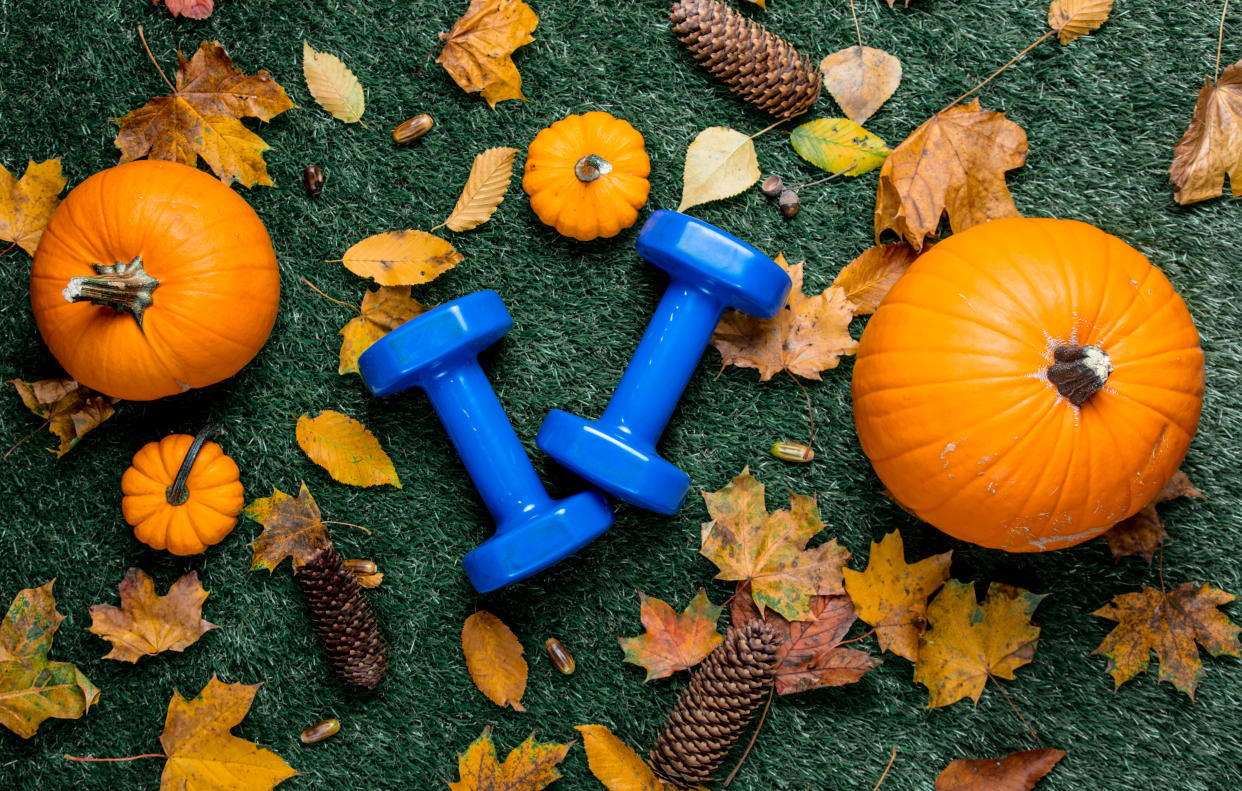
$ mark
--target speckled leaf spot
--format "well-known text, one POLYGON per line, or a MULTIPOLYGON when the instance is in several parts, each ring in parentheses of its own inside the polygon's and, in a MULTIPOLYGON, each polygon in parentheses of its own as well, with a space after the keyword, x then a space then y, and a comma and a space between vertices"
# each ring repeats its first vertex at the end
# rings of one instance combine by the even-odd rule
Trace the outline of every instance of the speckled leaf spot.
POLYGON ((386 484, 402 488, 393 463, 376 438, 361 422, 334 410, 325 410, 313 418, 304 413, 297 421, 296 436, 298 444, 311 460, 328 471, 334 480, 354 486, 367 487, 386 484))
POLYGON ((297 499, 275 488, 271 497, 256 499, 242 511, 251 519, 264 525, 264 529, 252 544, 253 554, 252 570, 265 569, 272 571, 287 557, 291 557, 295 565, 305 564, 318 550, 331 545, 327 527, 322 523, 320 511, 306 486, 302 484, 297 499))
POLYGON ((572 744, 542 743, 536 742, 533 734, 526 741, 509 753, 503 764, 499 763, 495 747, 490 737, 490 725, 464 753, 458 756, 459 780, 447 783, 451 791, 540 791, 561 777, 557 766, 564 758, 572 744))
POLYGON ((703 660, 724 639, 717 629, 717 623, 723 608, 710 603, 705 590, 701 589, 679 616, 670 605, 659 599, 648 597, 640 591, 640 619, 646 631, 642 636, 617 639, 625 655, 624 661, 644 667, 648 673, 644 681, 666 677, 677 671, 689 669, 703 660))
POLYGON ((347 269, 361 277, 368 277, 385 286, 415 285, 429 282, 461 262, 463 258, 448 241, 416 229, 382 233, 366 238, 349 248, 341 260, 347 269))
POLYGON ((790 140, 795 151, 806 161, 831 173, 840 173, 847 177, 856 177, 880 167, 891 152, 884 141, 855 122, 845 118, 817 119, 798 126, 791 132, 790 140))

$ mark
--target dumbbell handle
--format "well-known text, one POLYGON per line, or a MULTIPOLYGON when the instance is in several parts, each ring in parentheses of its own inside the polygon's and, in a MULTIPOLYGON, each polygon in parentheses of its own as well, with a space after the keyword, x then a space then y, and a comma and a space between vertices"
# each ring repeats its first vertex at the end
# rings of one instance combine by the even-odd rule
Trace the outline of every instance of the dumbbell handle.
POLYGON ((715 298, 690 284, 673 280, 664 294, 638 346, 602 416, 600 422, 653 446, 661 435, 706 348, 724 310, 724 305, 715 298))
POLYGON ((422 385, 483 500, 496 522, 498 534, 521 521, 521 516, 551 504, 550 500, 477 359, 472 358, 426 379, 422 385))

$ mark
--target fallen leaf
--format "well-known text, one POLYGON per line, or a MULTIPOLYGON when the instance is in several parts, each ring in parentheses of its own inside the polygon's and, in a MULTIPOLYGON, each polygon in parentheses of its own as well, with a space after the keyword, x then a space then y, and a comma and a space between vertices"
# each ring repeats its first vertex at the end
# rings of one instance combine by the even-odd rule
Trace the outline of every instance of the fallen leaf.
POLYGON ((997 759, 959 759, 950 763, 937 778, 934 791, 1030 791, 1066 754, 1064 750, 1044 748, 1019 752, 997 759))
POLYGON ((534 41, 532 34, 539 18, 523 0, 473 0, 465 14, 457 20, 448 34, 438 34, 444 45, 436 62, 442 64, 454 81, 467 93, 480 93, 492 108, 500 101, 526 98, 521 91, 521 77, 511 57, 517 48, 534 41))
POLYGON ((767 381, 782 370, 813 380, 821 380, 820 372, 837 367, 841 355, 855 353, 858 343, 849 335, 848 326, 854 314, 853 307, 842 287, 831 286, 818 295, 808 297, 803 292, 803 263, 789 266, 781 254, 775 260, 789 274, 793 284, 786 307, 773 319, 761 319, 730 308, 725 311, 711 339, 711 343, 722 354, 722 364, 758 369, 761 381, 767 381))
POLYGON ((374 235, 355 244, 346 251, 342 260, 346 268, 360 277, 370 277, 383 286, 415 285, 429 282, 461 262, 463 258, 448 241, 419 230, 401 230, 374 235))
POLYGON ((176 692, 170 702, 160 742, 168 759, 161 777, 161 791, 181 791, 191 789, 227 789, 239 791, 264 791, 297 774, 279 755, 254 743, 232 735, 229 730, 241 723, 249 711, 260 684, 251 685, 222 683, 214 675, 196 698, 188 700, 176 692))
POLYGON ((371 589, 378 588, 382 583, 384 575, 382 571, 370 574, 355 574, 354 578, 359 585, 364 588, 371 589))
MULTIPOLYGON (((163 0, 174 18, 182 16, 193 19, 200 20, 210 17, 214 8, 214 0, 163 0)), ((153 5, 158 5, 162 0, 153 0, 153 5)))
POLYGON ((496 616, 486 611, 479 611, 468 617, 464 623, 461 638, 468 671, 476 687, 487 697, 501 707, 508 705, 517 711, 524 711, 521 701, 527 683, 528 667, 522 655, 524 650, 513 632, 496 616))
POLYGON ((899 59, 883 50, 857 45, 831 54, 824 58, 820 65, 825 86, 849 119, 858 124, 863 124, 891 97, 899 85, 902 77, 902 67, 899 59))
POLYGON ((1215 656, 1227 655, 1242 658, 1242 646, 1239 642, 1240 629, 1217 608, 1234 600, 1235 596, 1204 584, 1197 587, 1195 582, 1187 582, 1168 592, 1144 586, 1140 592, 1121 594, 1092 614, 1114 621, 1118 624, 1091 654, 1109 657, 1108 667, 1117 687, 1147 669, 1151 653, 1155 652, 1160 664, 1158 681, 1167 681, 1193 698, 1202 670, 1196 642, 1215 656))
POLYGON ((144 156, 194 166, 200 156, 225 184, 235 180, 247 187, 272 184, 262 154, 269 146, 241 123, 241 118, 254 117, 266 122, 293 106, 283 88, 261 69, 255 76, 248 76, 235 67, 219 42, 202 42, 198 50, 188 62, 179 51, 176 84, 173 94, 153 99, 141 108, 117 120, 121 128, 115 143, 121 150, 121 162, 127 162, 144 156))
POLYGON ((50 432, 60 439, 60 447, 54 451, 59 458, 75 446, 81 437, 115 414, 113 406, 118 400, 98 393, 81 385, 72 379, 63 378, 28 382, 19 379, 11 380, 23 402, 34 414, 45 419, 50 432))
POLYGON ((202 618, 202 606, 209 593, 201 585, 195 570, 176 581, 164 596, 157 595, 152 579, 140 569, 129 568, 119 587, 120 607, 100 604, 89 607, 92 621, 89 631, 112 643, 114 648, 102 658, 135 663, 143 656, 153 655, 169 650, 180 652, 216 626, 202 618))
POLYGON ((287 557, 292 557, 294 565, 304 564, 320 549, 331 544, 327 527, 322 523, 319 508, 303 482, 297 499, 275 488, 271 497, 256 499, 242 511, 251 519, 264 525, 264 529, 251 545, 253 549, 252 570, 263 568, 272 571, 287 557))
POLYGON ((920 636, 913 680, 929 688, 929 708, 944 706, 966 697, 977 702, 989 677, 1012 680, 1016 669, 1030 662, 1034 655, 1040 628, 1029 623, 1031 616, 1043 597, 1018 588, 993 582, 982 605, 977 604, 973 584, 949 580, 928 606, 926 616, 929 629, 920 636))
POLYGON ((862 572, 844 568, 844 585, 861 619, 875 628, 879 647, 915 662, 918 657, 919 638, 924 632, 928 598, 948 579, 952 551, 928 557, 911 565, 905 562, 903 541, 898 529, 884 536, 879 543, 872 542, 867 568, 862 572))
POLYGON ((0 241, 16 243, 31 256, 35 254, 37 247, 48 221, 60 202, 59 196, 67 182, 62 174, 60 159, 51 159, 38 163, 30 160, 21 178, 17 179, 0 164, 0 241))
POLYGON ((1097 29, 1106 21, 1113 7, 1113 0, 1053 0, 1048 10, 1048 25, 1059 34, 1059 44, 1066 45, 1097 29))
POLYGON ((459 755, 459 780, 448 784, 451 791, 540 791, 562 776, 557 767, 573 744, 537 743, 533 735, 508 754, 503 764, 499 763, 495 747, 490 737, 489 725, 464 754, 459 755))
POLYGON ((1174 156, 1170 171, 1170 181, 1175 187, 1175 201, 1183 205, 1218 197, 1224 191, 1224 176, 1229 174, 1232 197, 1242 196, 1242 60, 1224 69, 1215 86, 1206 78, 1199 94, 1189 126, 1174 148, 1174 156))
POLYGON ((374 436, 361 422, 333 410, 324 410, 313 419, 307 413, 299 417, 296 427, 297 442, 310 459, 328 471, 334 480, 354 486, 365 487, 388 484, 398 488, 402 487, 393 463, 374 436))
POLYGON ((881 167, 875 214, 876 241, 884 230, 892 230, 921 252, 926 236, 935 236, 942 214, 947 214, 954 233, 992 219, 1020 215, 1005 184, 1005 172, 1024 165, 1028 148, 1024 130, 1001 113, 984 110, 977 99, 936 114, 918 128, 892 152, 881 167))
POLYGON ((644 681, 671 676, 674 672, 691 668, 706 658, 724 639, 717 629, 717 623, 723 608, 712 604, 702 587, 680 616, 664 601, 646 596, 640 591, 641 621, 646 631, 642 636, 617 639, 625 655, 624 661, 642 666, 648 672, 644 681))
POLYGON ((1161 543, 1169 537, 1156 509, 1157 504, 1184 496, 1202 499, 1203 495, 1193 484, 1183 471, 1178 470, 1162 489, 1155 499, 1135 514, 1111 527, 1104 535, 1116 562, 1123 557, 1136 555, 1144 557, 1149 565, 1161 543))
POLYGON ((362 85, 350 69, 335 55, 316 51, 304 39, 303 46, 303 72, 308 89, 315 101, 335 118, 347 123, 359 122, 365 110, 365 99, 362 85))
POLYGON ((683 190, 678 212, 708 202, 737 195, 755 184, 761 175, 752 138, 725 127, 710 127, 699 133, 688 148, 684 167, 683 190))
POLYGON ((855 177, 871 171, 882 165, 891 152, 880 138, 849 119, 839 118, 835 119, 817 119, 800 125, 793 130, 790 138, 793 148, 805 160, 816 166, 833 173, 841 173, 849 177, 855 177))
POLYGON ((807 550, 806 543, 823 528, 815 498, 790 493, 791 509, 767 513, 764 500, 764 486, 751 476, 747 467, 723 489, 714 493, 702 492, 712 521, 702 525, 701 553, 721 570, 715 579, 750 582, 753 599, 761 614, 768 606, 789 620, 805 620, 811 616, 811 600, 815 595, 843 594, 842 569, 850 554, 833 539, 807 550))
POLYGON ((358 358, 373 344, 398 326, 430 309, 412 298, 410 286, 382 286, 365 294, 362 301, 359 315, 339 331, 343 338, 340 353, 339 374, 359 373, 358 358))
POLYGON ((659 780, 644 760, 603 725, 580 725, 574 727, 582 734, 589 767, 593 775, 610 791, 665 791, 668 787, 659 780))
POLYGON ((868 315, 874 313, 882 299, 919 255, 905 242, 882 244, 871 247, 843 268, 831 284, 842 289, 847 300, 854 305, 853 315, 868 315))
POLYGON ((56 611, 52 591, 54 580, 38 588, 23 589, 15 596, 0 626, 0 723, 23 739, 32 737, 47 718, 79 719, 99 700, 100 692, 72 663, 49 661, 48 656, 56 631, 64 617, 56 611))
POLYGON ((502 147, 488 149, 476 156, 466 184, 450 215, 444 223, 451 231, 460 232, 470 230, 488 221, 502 201, 511 181, 512 168, 517 149, 502 147))

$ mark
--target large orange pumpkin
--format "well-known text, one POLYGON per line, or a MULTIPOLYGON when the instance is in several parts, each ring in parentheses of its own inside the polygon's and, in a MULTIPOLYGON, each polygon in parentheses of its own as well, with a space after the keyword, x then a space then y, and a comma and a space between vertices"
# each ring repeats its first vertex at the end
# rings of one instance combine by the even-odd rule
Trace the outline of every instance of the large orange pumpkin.
POLYGON ((37 250, 31 274, 31 300, 37 325, 48 347, 72 378, 102 393, 122 399, 149 400, 212 384, 233 375, 254 357, 272 331, 280 292, 277 263, 267 231, 253 209, 235 192, 202 171, 173 162, 139 160, 96 173, 70 192, 51 218, 37 250))
POLYGON ((919 258, 886 296, 862 335, 853 376, 854 418, 862 447, 895 500, 919 517, 961 540, 1023 553, 1067 547, 1095 537, 1150 502, 1179 467, 1197 427, 1204 385, 1203 356, 1191 315, 1165 276, 1127 243, 1083 222, 1013 217, 974 227, 943 241, 919 258))

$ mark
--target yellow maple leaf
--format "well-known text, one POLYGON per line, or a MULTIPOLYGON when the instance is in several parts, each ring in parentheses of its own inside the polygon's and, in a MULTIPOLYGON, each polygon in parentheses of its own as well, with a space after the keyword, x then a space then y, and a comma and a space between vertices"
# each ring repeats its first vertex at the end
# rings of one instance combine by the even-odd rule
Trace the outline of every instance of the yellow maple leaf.
POLYGON ((701 588, 679 616, 665 601, 648 597, 640 591, 640 619, 646 631, 642 636, 617 639, 625 655, 623 660, 641 666, 648 672, 644 681, 666 677, 679 670, 689 669, 704 660, 724 639, 717 629, 717 622, 723 607, 712 605, 705 591, 701 588))
POLYGON ((841 269, 831 285, 841 288, 854 307, 853 315, 868 315, 874 313, 885 295, 919 255, 905 242, 874 245, 841 269))
POLYGON ((363 298, 359 315, 346 324, 339 332, 343 337, 340 351, 339 374, 359 373, 358 358, 372 345, 398 326, 430 309, 411 297, 411 286, 381 286, 375 290, 367 292, 363 298))
POLYGON ((154 655, 167 650, 182 651, 215 626, 202 618, 202 606, 209 593, 201 585, 195 570, 175 582, 164 596, 156 595, 153 580, 139 568, 129 568, 119 587, 120 607, 100 604, 89 607, 92 621, 89 631, 111 642, 114 648, 103 658, 134 663, 143 656, 154 655))
POLYGON ((347 269, 361 277, 370 277, 383 286, 413 285, 429 282, 464 259, 450 243, 426 232, 417 230, 402 230, 373 235, 351 246, 341 260, 347 269))
POLYGON ((533 735, 508 754, 503 764, 499 763, 495 747, 490 736, 490 725, 481 734, 459 758, 459 780, 448 784, 451 791, 540 791, 562 776, 557 768, 572 744, 536 743, 533 735))
POLYGON ((362 487, 387 484, 402 488, 393 463, 372 433, 360 422, 334 410, 324 410, 313 419, 307 413, 299 417, 296 427, 297 442, 310 459, 328 471, 335 481, 362 487))
POLYGON ((1232 197, 1242 197, 1242 60, 1227 67, 1214 85, 1206 78, 1197 100, 1189 126, 1174 148, 1174 156, 1170 171, 1170 181, 1175 187, 1175 200, 1183 205, 1218 197, 1223 193, 1225 174, 1229 175, 1232 197))
POLYGON ((34 414, 45 419, 51 433, 60 439, 60 447, 54 451, 59 458, 75 446, 82 436, 115 414, 113 406, 119 400, 99 393, 80 384, 72 379, 62 378, 29 382, 18 379, 11 380, 23 402, 34 414))
POLYGON ((534 41, 532 34, 539 20, 531 7, 521 0, 472 0, 465 14, 458 19, 450 31, 439 35, 444 44, 437 60, 461 88, 470 93, 480 93, 493 109, 498 102, 509 99, 525 99, 521 89, 521 77, 511 57, 517 48, 534 41))
POLYGON ((517 711, 524 711, 521 701, 527 683, 528 667, 523 655, 524 649, 512 631, 497 616, 485 611, 479 611, 468 617, 463 625, 461 637, 463 652, 470 675, 477 688, 498 706, 510 706, 517 711))
POLYGON ((17 179, 0 164, 0 241, 14 242, 33 257, 49 219, 60 202, 59 195, 67 183, 62 173, 60 159, 51 159, 38 163, 30 160, 21 178, 17 179))
POLYGON ((613 734, 606 726, 593 724, 574 726, 582 734, 590 771, 610 791, 666 791, 669 787, 660 781, 642 758, 613 734))
POLYGON ((347 123, 359 122, 365 108, 365 100, 363 88, 356 76, 337 56, 316 50, 303 40, 303 74, 312 97, 335 118, 347 123))
POLYGON ((295 565, 302 565, 319 550, 330 545, 329 533, 322 521, 319 508, 303 482, 297 499, 275 488, 271 497, 257 499, 245 508, 243 514, 264 525, 264 529, 252 544, 253 554, 252 570, 263 568, 272 571, 287 557, 292 557, 295 565))
POLYGON ((489 148, 476 156, 466 184, 450 215, 442 225, 456 232, 470 230, 488 221, 502 201, 511 181, 512 168, 517 149, 504 147, 489 148))

